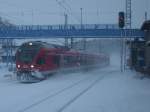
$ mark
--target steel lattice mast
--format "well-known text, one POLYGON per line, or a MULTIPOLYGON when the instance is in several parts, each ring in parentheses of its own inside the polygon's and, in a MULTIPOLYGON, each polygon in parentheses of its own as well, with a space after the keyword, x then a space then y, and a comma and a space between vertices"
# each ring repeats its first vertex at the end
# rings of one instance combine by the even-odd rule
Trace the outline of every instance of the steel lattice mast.
MULTIPOLYGON (((124 5, 126 5, 125 20, 125 28, 127 29, 131 29, 132 27, 132 6, 131 8, 132 4, 131 0, 126 0, 126 4, 124 5)), ((127 52, 129 51, 128 50, 126 44, 127 39, 124 39, 122 43, 122 55, 124 55, 124 57, 122 57, 122 60, 125 61, 121 63, 124 64, 124 69, 126 69, 127 63, 127 55, 131 54, 127 52)), ((132 32, 128 32, 129 34, 128 35, 131 36, 132 36, 132 32)), ((126 36, 127 34, 127 33, 126 31, 126 36)), ((131 42, 131 38, 130 41, 131 42)), ((130 44, 131 47, 131 43, 130 44)))
POLYGON ((14 43, 13 39, 3 39, 2 41, 2 45, 5 52, 4 56, 6 53, 6 60, 7 66, 11 65, 10 66, 12 70, 13 62, 13 52, 14 48, 13 50, 14 45, 13 41, 14 43))
POLYGON ((131 4, 132 6, 131 0, 126 0, 126 22, 125 20, 126 27, 127 29, 131 29, 131 24, 132 20, 131 22, 132 17, 131 4))

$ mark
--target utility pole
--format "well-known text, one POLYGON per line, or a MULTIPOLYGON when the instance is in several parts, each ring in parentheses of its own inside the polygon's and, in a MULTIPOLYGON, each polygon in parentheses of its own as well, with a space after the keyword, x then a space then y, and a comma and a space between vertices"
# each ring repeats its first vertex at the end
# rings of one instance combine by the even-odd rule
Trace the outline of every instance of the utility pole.
POLYGON ((97 24, 99 24, 99 9, 97 9, 97 24))
POLYGON ((98 42, 98 46, 99 50, 98 48, 99 53, 103 52, 101 51, 102 47, 100 38, 98 42))
POLYGON ((150 11, 149 7, 150 1, 149 0, 146 0, 145 4, 146 3, 145 16, 145 20, 146 20, 150 19, 148 16, 149 14, 149 9, 150 11))
MULTIPOLYGON (((80 8, 81 14, 81 24, 80 22, 81 26, 81 30, 83 30, 83 8, 80 8)), ((86 40, 87 39, 83 38, 83 50, 86 51, 86 40)))
POLYGON ((81 14, 81 30, 83 27, 83 8, 80 8, 81 14))
POLYGON ((71 38, 71 47, 72 49, 74 45, 72 44, 74 44, 74 40, 75 39, 71 38))
POLYGON ((32 24, 34 24, 34 13, 32 8, 32 15, 31 13, 32 19, 32 24))
MULTIPOLYGON (((64 29, 67 31, 68 27, 68 16, 65 12, 64 16, 65 18, 65 22, 64 29)), ((65 41, 65 47, 68 47, 68 38, 66 36, 65 41)), ((66 32, 66 33, 67 33, 67 32, 66 32)))
POLYGON ((147 10, 145 13, 145 22, 148 18, 147 17, 147 10))

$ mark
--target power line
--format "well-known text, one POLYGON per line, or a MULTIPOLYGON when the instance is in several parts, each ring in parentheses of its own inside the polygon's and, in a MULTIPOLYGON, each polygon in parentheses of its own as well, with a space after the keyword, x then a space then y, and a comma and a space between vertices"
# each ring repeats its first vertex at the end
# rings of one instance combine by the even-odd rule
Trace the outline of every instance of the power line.
POLYGON ((24 22, 24 20, 20 19, 16 18, 18 17, 8 15, 2 12, 0 12, 0 14, 6 17, 8 17, 14 20, 19 20, 20 22, 24 22))
POLYGON ((59 5, 60 6, 68 13, 73 17, 73 19, 77 21, 77 22, 81 22, 80 21, 78 18, 74 17, 75 16, 71 13, 69 12, 72 10, 65 7, 63 2, 61 1, 56 0, 56 1, 59 5))
POLYGON ((66 4, 67 7, 71 10, 71 9, 70 5, 65 1, 67 0, 62 0, 64 4, 66 4))
MULTIPOLYGON (((16 16, 25 15, 32 15, 32 13, 35 15, 59 15, 60 13, 60 12, 56 11, 58 12, 46 11, 33 11, 35 12, 31 11, 30 12, 28 11, 13 11, 9 12, 10 11, 4 13, 6 14, 9 15, 7 14, 16 16)), ((115 12, 106 12, 108 13, 100 11, 96 11, 90 12, 91 11, 87 12, 84 12, 83 15, 86 14, 91 15, 95 15, 96 16, 100 13, 104 15, 111 15, 109 14, 114 15, 118 14, 115 12)), ((79 11, 70 11, 70 14, 73 15, 80 15, 81 12, 79 11)), ((64 12, 62 12, 61 11, 61 15, 64 16, 64 12)))
POLYGON ((73 16, 73 12, 70 6, 66 1, 67 0, 63 0, 65 4, 69 7, 70 11, 70 13, 76 20, 77 18, 78 23, 80 20, 75 16, 73 16))

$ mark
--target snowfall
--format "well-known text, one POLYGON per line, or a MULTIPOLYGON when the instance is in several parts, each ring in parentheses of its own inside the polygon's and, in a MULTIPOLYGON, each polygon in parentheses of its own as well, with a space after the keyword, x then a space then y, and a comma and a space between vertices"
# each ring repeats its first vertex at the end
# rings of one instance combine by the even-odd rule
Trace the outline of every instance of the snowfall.
POLYGON ((18 82, 15 77, 14 73, 8 71, 6 65, 1 64, 0 69, 0 112, 150 112, 150 79, 147 77, 143 77, 143 75, 132 70, 127 69, 123 72, 120 72, 120 66, 119 64, 120 60, 117 55, 113 55, 110 66, 103 68, 99 68, 94 70, 84 71, 80 71, 72 73, 58 73, 51 76, 46 80, 36 83, 31 83, 27 84, 18 82))

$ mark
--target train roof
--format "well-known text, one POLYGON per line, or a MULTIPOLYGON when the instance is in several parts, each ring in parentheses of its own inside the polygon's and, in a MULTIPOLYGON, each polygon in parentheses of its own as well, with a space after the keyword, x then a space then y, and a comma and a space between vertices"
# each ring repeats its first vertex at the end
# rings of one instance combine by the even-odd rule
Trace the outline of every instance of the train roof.
POLYGON ((42 48, 53 49, 53 48, 56 49, 62 49, 63 53, 67 55, 77 55, 92 56, 103 56, 103 54, 102 53, 98 54, 93 54, 85 52, 78 51, 71 49, 67 48, 64 46, 54 44, 50 44, 46 42, 38 41, 30 41, 28 42, 27 42, 23 44, 20 46, 20 50, 23 49, 31 49, 38 50, 42 48))
POLYGON ((68 49, 64 46, 54 44, 50 44, 46 42, 38 41, 31 41, 24 43, 20 46, 22 47, 33 46, 39 48, 57 48, 68 49))

